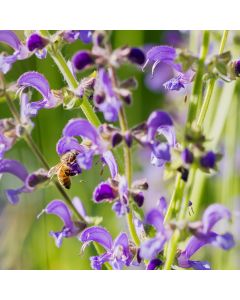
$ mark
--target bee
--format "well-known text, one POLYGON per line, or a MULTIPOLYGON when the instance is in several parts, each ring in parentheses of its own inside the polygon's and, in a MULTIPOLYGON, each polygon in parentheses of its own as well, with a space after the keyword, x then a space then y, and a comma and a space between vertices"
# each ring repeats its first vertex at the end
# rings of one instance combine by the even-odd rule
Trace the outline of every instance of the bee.
POLYGON ((78 153, 76 150, 72 150, 68 152, 67 152, 61 156, 60 161, 57 165, 53 167, 49 170, 48 175, 49 177, 53 177, 56 173, 59 182, 61 185, 67 189, 70 189, 71 185, 71 183, 70 176, 74 176, 73 175, 71 171, 71 166, 76 160, 78 153))

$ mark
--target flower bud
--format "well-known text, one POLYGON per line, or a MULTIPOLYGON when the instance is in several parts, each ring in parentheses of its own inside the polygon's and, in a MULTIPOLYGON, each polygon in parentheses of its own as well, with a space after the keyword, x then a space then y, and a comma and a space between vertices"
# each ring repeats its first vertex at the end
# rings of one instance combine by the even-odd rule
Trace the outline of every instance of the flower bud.
POLYGON ((125 142, 129 148, 132 146, 132 142, 133 142, 132 136, 130 132, 126 132, 124 138, 125 142))
POLYGON ((87 67, 88 67, 94 63, 94 61, 91 55, 88 51, 79 51, 74 55, 72 60, 72 64, 75 70, 80 71, 87 67))
POLYGON ((131 62, 139 65, 143 65, 145 61, 145 55, 142 50, 141 50, 138 48, 130 48, 129 55, 128 53, 128 58, 131 62))
POLYGON ((119 132, 115 132, 112 136, 112 141, 111 139, 112 145, 112 147, 115 147, 121 143, 123 138, 121 134, 119 132))
POLYGON ((140 193, 132 193, 132 196, 135 203, 140 207, 142 207, 142 206, 144 202, 144 196, 142 192, 138 192, 140 193))
POLYGON ((29 51, 32 51, 42 49, 49 43, 49 40, 43 37, 36 33, 34 33, 28 37, 27 43, 27 47, 29 51))
POLYGON ((210 169, 208 168, 213 169, 215 167, 216 159, 216 154, 214 152, 210 151, 205 154, 205 155, 200 158, 200 164, 203 168, 210 169))

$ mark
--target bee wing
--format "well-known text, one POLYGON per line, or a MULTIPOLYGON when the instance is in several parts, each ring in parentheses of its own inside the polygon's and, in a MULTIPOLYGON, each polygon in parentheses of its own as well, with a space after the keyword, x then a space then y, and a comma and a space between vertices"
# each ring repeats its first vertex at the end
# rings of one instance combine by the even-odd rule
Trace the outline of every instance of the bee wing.
POLYGON ((48 177, 52 178, 59 170, 62 166, 64 164, 60 162, 61 163, 59 163, 55 166, 51 168, 48 172, 48 177))

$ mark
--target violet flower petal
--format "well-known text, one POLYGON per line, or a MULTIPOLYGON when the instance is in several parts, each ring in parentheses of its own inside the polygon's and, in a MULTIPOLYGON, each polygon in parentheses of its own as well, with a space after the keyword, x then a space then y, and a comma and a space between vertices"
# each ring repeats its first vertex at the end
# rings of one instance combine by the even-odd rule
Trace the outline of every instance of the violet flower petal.
POLYGON ((72 200, 72 202, 74 206, 77 210, 80 215, 85 219, 87 216, 87 214, 82 202, 78 197, 74 197, 72 200))
POLYGON ((104 254, 97 256, 90 257, 91 265, 92 269, 99 270, 101 270, 102 269, 102 265, 106 262, 110 261, 111 257, 111 253, 104 253, 104 254))
POLYGON ((79 152, 83 150, 83 146, 79 144, 78 140, 76 138, 72 137, 65 136, 60 139, 59 140, 56 146, 56 150, 58 154, 59 155, 61 156, 62 155, 69 151, 74 150, 80 151, 79 152))
POLYGON ((60 218, 64 223, 64 225, 68 228, 73 228, 73 222, 71 218, 71 213, 69 209, 65 203, 63 201, 59 200, 54 200, 50 202, 44 210, 45 213, 50 214, 54 214, 60 218))
POLYGON ((88 121, 84 119, 78 118, 77 119, 73 119, 68 122, 63 131, 63 136, 67 136, 69 137, 76 136, 80 136, 84 138, 86 138, 90 140, 96 145, 100 145, 100 140, 99 135, 95 127, 88 121))
MULTIPOLYGON (((50 108, 54 107, 57 103, 57 100, 52 93, 48 82, 46 78, 41 74, 37 72, 32 71, 24 73, 20 76, 17 82, 18 86, 23 89, 29 87, 31 87, 35 89, 43 96, 44 106, 46 108, 50 108)), ((38 101, 36 102, 40 103, 42 102, 38 101)), ((35 103, 31 103, 32 106, 35 103)))
POLYGON ((115 178, 118 173, 118 166, 114 157, 111 151, 105 151, 102 156, 102 160, 107 164, 112 178, 115 178))
POLYGON ((0 42, 2 42, 8 45, 15 50, 19 50, 21 43, 18 37, 17 36, 13 31, 9 30, 0 30, 0 42))
POLYGON ((206 233, 210 231, 217 222, 224 218, 226 218, 228 221, 231 217, 231 214, 229 210, 227 208, 220 204, 212 204, 206 209, 203 215, 202 221, 203 225, 203 232, 206 233))
POLYGON ((98 203, 104 201, 110 201, 116 198, 116 193, 108 182, 107 181, 99 184, 95 189, 93 193, 93 197, 94 201, 98 203))
POLYGON ((82 243, 97 242, 107 250, 110 250, 112 247, 113 242, 110 234, 105 228, 98 226, 94 226, 86 229, 82 232, 80 236, 80 240, 82 243))
POLYGON ((145 222, 155 227, 158 232, 165 233, 165 229, 163 224, 164 218, 163 214, 157 209, 153 209, 147 214, 145 222))

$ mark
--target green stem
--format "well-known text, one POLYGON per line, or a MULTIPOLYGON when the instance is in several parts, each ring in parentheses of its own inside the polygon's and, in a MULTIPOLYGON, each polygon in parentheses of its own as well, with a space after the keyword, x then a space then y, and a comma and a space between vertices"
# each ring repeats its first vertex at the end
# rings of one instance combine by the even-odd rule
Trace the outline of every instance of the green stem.
MULTIPOLYGON (((131 187, 132 181, 132 157, 131 150, 125 143, 123 147, 124 153, 125 173, 126 179, 127 177, 128 186, 131 187)), ((140 241, 137 234, 133 221, 133 215, 131 210, 130 210, 126 217, 129 230, 131 236, 136 245, 138 246, 140 245, 140 241)), ((123 107, 121 107, 119 114, 119 120, 121 129, 123 133, 127 131, 128 130, 128 126, 126 117, 125 112, 123 107)))
MULTIPOLYGON (((201 84, 204 71, 204 64, 206 56, 208 51, 209 41, 209 32, 204 30, 203 42, 200 55, 199 66, 195 80, 193 90, 192 100, 190 104, 188 115, 187 126, 191 125, 194 120, 195 120, 197 111, 197 104, 196 100, 200 100, 198 96, 201 95, 202 84, 201 84)), ((164 267, 167 270, 171 269, 172 264, 175 258, 178 242, 180 237, 180 233, 178 229, 174 232, 172 239, 169 242, 166 260, 164 267)), ((210 100, 211 98, 214 86, 215 80, 211 79, 209 84, 205 98, 201 109, 199 118, 197 124, 201 127, 205 118, 210 100)), ((179 214, 178 221, 184 220, 186 212, 189 199, 186 197, 185 201, 182 205, 179 214)), ((221 42, 219 53, 222 53, 227 39, 228 32, 224 30, 223 36, 221 42)), ((195 175, 196 171, 191 170, 192 174, 192 182, 194 182, 195 175)), ((174 190, 173 194, 178 192, 180 185, 176 185, 177 192, 174 190)), ((189 195, 192 190, 192 186, 191 188, 189 195)))
MULTIPOLYGON (((197 121, 197 125, 200 129, 202 126, 204 121, 209 105, 213 90, 215 85, 216 79, 214 78, 210 80, 206 93, 201 110, 197 121)), ((219 54, 221 54, 224 50, 225 45, 227 40, 228 32, 228 30, 225 30, 222 37, 219 50, 219 54)))
POLYGON ((201 96, 202 82, 202 78, 204 71, 204 63, 208 52, 209 44, 209 39, 210 35, 209 31, 205 30, 203 34, 203 41, 201 49, 200 54, 197 71, 193 87, 193 90, 192 95, 190 99, 190 103, 188 112, 187 123, 187 127, 190 127, 193 121, 195 120, 198 106, 198 102, 201 100, 199 96, 201 96))

